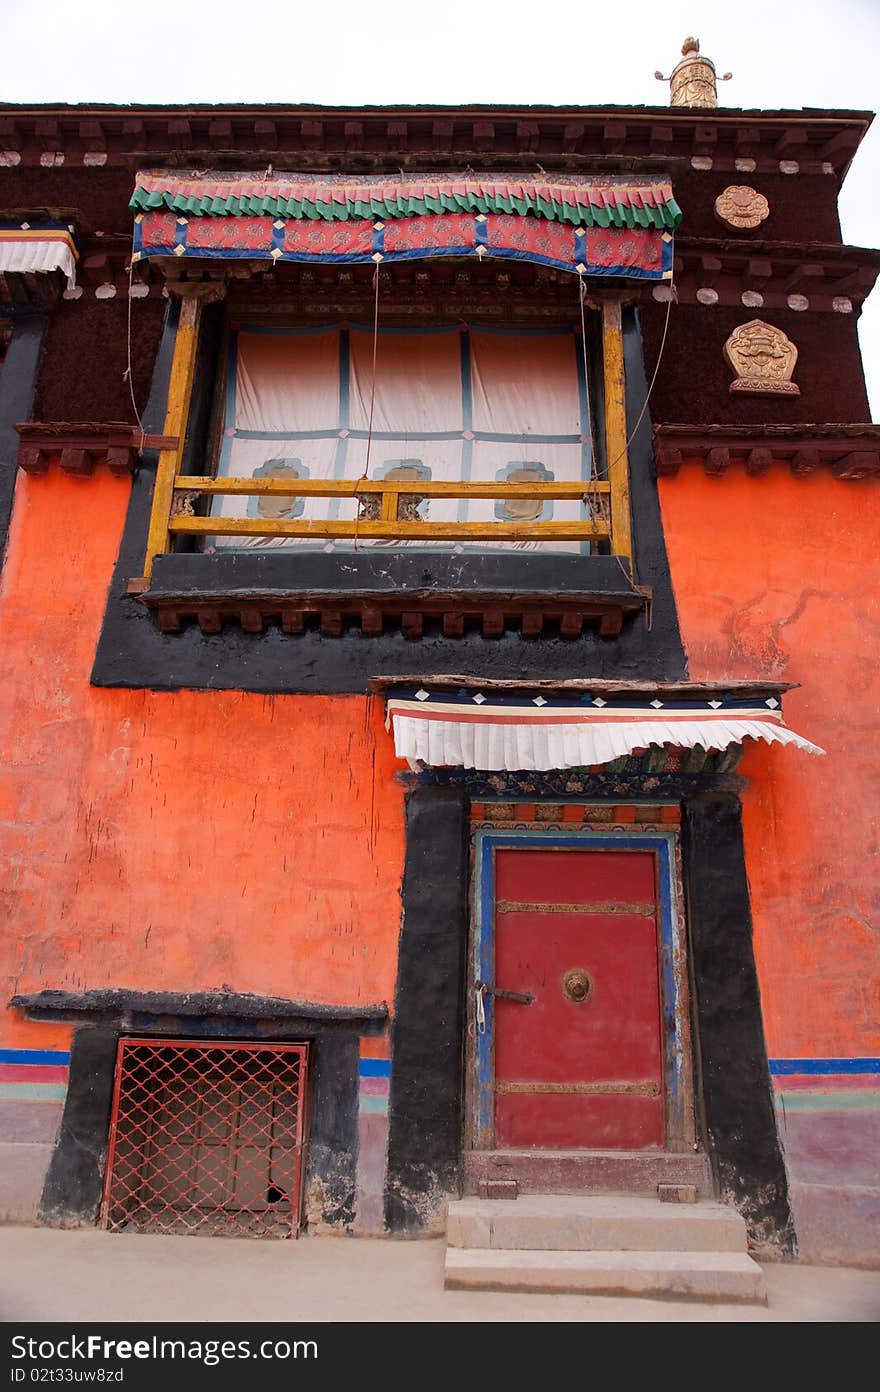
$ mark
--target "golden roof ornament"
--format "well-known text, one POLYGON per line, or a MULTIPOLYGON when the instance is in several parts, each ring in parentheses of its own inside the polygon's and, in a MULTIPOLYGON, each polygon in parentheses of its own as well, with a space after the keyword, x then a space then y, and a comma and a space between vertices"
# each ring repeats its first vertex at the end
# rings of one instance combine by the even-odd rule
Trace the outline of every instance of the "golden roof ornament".
POLYGON ((717 81, 728 81, 733 73, 726 73, 719 80, 713 61, 700 54, 699 40, 690 36, 682 44, 682 58, 667 80, 659 70, 655 72, 656 79, 670 82, 670 106, 675 107, 717 107, 717 81))

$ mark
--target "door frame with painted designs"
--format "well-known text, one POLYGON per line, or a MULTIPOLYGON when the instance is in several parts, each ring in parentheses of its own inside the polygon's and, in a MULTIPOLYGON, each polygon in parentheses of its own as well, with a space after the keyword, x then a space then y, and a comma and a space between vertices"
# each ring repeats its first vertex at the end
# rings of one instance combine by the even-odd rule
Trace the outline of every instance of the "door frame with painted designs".
POLYGON ((467 982, 468 1092, 466 1146, 474 1150, 495 1149, 494 1004, 491 992, 480 990, 477 984, 506 985, 495 981, 495 855, 498 850, 638 851, 654 853, 657 873, 659 1001, 662 1031, 665 1126, 665 1152, 690 1153, 698 1146, 695 1113, 688 957, 678 833, 659 825, 606 827, 522 825, 505 829, 495 826, 475 825, 473 832, 471 935, 467 982))

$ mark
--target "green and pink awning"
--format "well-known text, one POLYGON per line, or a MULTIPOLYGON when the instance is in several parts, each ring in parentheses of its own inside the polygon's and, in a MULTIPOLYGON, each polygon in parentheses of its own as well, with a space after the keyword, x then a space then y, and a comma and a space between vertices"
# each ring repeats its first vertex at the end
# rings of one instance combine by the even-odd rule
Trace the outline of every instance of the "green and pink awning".
POLYGON ((263 177, 239 174, 140 173, 130 205, 135 214, 134 257, 258 259, 329 263, 387 262, 441 256, 496 257, 529 261, 591 276, 620 276, 651 280, 672 278, 672 233, 682 218, 667 179, 568 177, 564 179, 470 176, 437 180, 418 176, 360 178, 325 176, 318 180, 296 175, 263 177))

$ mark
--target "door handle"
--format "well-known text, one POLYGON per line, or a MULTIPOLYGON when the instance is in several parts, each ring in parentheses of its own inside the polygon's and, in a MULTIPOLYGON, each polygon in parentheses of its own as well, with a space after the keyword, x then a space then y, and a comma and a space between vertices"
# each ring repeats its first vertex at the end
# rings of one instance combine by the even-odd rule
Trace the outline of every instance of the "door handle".
POLYGON ((479 980, 475 985, 481 996, 488 994, 500 999, 507 1000, 526 1005, 532 1004, 535 998, 531 993, 510 991, 499 988, 479 980))

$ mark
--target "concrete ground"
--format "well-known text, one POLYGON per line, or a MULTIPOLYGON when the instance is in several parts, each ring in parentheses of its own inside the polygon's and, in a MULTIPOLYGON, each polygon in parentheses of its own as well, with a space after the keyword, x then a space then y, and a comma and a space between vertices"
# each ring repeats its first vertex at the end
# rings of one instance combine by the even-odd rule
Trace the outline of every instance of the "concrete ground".
POLYGON ((781 1264, 764 1264, 769 1299, 767 1307, 595 1296, 446 1292, 443 1287, 444 1241, 371 1240, 337 1237, 306 1237, 296 1241, 266 1241, 114 1234, 92 1229, 69 1231, 39 1228, 0 1228, 0 1321, 260 1321, 457 1322, 873 1322, 880 1318, 880 1271, 781 1264))

